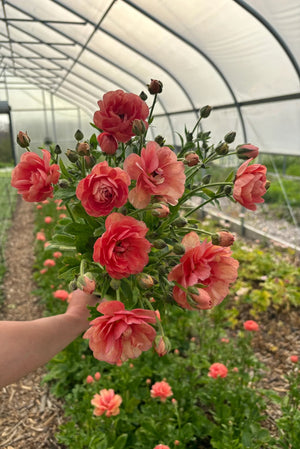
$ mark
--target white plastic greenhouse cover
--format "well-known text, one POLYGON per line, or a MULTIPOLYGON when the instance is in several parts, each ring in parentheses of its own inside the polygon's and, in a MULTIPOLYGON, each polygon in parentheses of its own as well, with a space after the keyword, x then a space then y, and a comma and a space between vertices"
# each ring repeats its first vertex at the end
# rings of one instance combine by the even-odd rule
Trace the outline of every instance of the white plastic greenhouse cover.
MULTIPOLYGON (((164 86, 156 111, 156 119, 152 128, 152 135, 163 134, 170 143, 179 143, 176 132, 183 132, 184 124, 192 129, 199 108, 209 103, 215 110, 203 124, 204 129, 212 130, 215 140, 221 140, 225 133, 231 130, 237 131, 237 143, 250 142, 259 146, 262 152, 296 155, 300 155, 300 0, 154 0, 2 0, 0 11, 0 101, 9 101, 14 127, 28 131, 39 144, 51 130, 55 119, 55 139, 69 132, 72 137, 78 122, 86 129, 97 107, 97 102, 106 91, 119 89, 139 94, 152 78, 161 80, 164 86)), ((90 126, 86 132, 92 133, 90 126)))

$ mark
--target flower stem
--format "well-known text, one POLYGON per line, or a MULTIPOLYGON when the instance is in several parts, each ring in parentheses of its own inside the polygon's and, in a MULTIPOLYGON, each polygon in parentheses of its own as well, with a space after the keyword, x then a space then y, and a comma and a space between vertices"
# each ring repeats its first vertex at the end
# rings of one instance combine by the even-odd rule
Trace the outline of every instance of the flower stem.
POLYGON ((73 222, 77 222, 76 221, 69 205, 68 204, 67 202, 66 204, 66 208, 70 216, 70 218, 71 218, 73 222))
POLYGON ((210 198, 204 202, 200 203, 199 205, 192 209, 186 214, 185 213, 185 218, 189 216, 195 212, 200 208, 212 201, 213 201, 219 198, 224 197, 223 193, 213 198, 210 198))
POLYGON ((211 187, 222 186, 231 185, 235 184, 232 182, 214 182, 216 183, 206 184, 202 186, 199 186, 192 190, 185 196, 180 199, 178 203, 178 204, 182 204, 184 202, 194 194, 200 190, 207 189, 211 187))
POLYGON ((148 305, 149 309, 153 311, 155 315, 157 324, 158 324, 159 329, 162 337, 164 336, 164 331, 161 323, 155 312, 155 311, 151 303, 147 298, 143 298, 143 301, 148 305))

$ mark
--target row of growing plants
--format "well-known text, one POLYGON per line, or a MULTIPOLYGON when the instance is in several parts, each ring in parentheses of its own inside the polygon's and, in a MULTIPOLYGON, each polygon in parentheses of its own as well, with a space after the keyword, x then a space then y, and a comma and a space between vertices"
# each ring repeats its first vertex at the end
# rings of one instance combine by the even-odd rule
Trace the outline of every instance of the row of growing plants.
MULTIPOLYGON (((48 373, 44 380, 51 385, 52 393, 64 400, 66 417, 57 436, 58 442, 70 449, 173 449, 177 447, 189 449, 199 448, 236 449, 285 448, 298 447, 300 442, 299 379, 298 357, 294 354, 286 367, 290 385, 290 393, 282 398, 272 391, 264 391, 258 387, 260 378, 269 374, 253 354, 251 340, 255 332, 260 332, 260 314, 270 307, 287 309, 299 305, 299 295, 297 287, 299 269, 290 263, 289 255, 251 245, 248 252, 246 242, 237 242, 232 246, 233 252, 240 262, 238 282, 231 288, 229 296, 220 306, 208 311, 183 311, 175 304, 163 312, 168 323, 168 336, 172 342, 172 349, 161 358, 159 348, 144 353, 138 358, 116 366, 94 359, 86 339, 78 338, 48 364, 48 373), (283 416, 276 422, 277 430, 271 434, 268 429, 266 415, 266 404, 270 401, 277 401, 283 416), (246 306, 248 314, 247 320, 240 318, 240 305, 246 306), (265 292, 267 300, 262 297, 255 299, 259 292, 265 292)), ((35 279, 37 286, 37 294, 44 300, 46 314, 64 313, 69 296, 68 285, 59 271, 68 261, 67 254, 52 249, 48 244, 55 225, 65 218, 64 206, 57 200, 47 200, 37 206, 35 279)), ((147 293, 155 310, 155 301, 149 289, 147 293)))

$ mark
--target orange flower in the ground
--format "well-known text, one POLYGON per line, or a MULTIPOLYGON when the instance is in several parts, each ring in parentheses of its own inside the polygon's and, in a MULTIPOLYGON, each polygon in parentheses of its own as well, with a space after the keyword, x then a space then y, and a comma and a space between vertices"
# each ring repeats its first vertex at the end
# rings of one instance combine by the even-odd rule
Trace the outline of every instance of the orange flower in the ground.
POLYGON ((93 414, 97 416, 104 414, 108 417, 115 416, 119 414, 121 410, 119 408, 122 402, 121 396, 115 393, 113 389, 102 389, 99 394, 95 394, 90 403, 95 407, 93 414))
POLYGON ((45 267, 52 267, 56 265, 55 261, 51 259, 46 259, 43 264, 45 267))
POLYGON ((87 213, 92 216, 96 217, 108 215, 114 207, 118 208, 122 206, 127 202, 128 192, 128 187, 130 184, 130 177, 125 171, 118 167, 114 168, 109 167, 108 163, 105 161, 94 166, 90 174, 79 182, 76 191, 76 195, 87 213))
POLYGON ((154 449, 170 449, 170 447, 166 445, 163 444, 159 444, 155 446, 154 449))
POLYGON ((257 164, 247 165, 254 159, 249 159, 242 164, 237 171, 233 189, 233 198, 243 206, 248 209, 252 210, 256 210, 256 203, 262 203, 265 201, 262 197, 266 192, 266 174, 267 168, 263 165, 257 164))
POLYGON ((103 301, 96 309, 104 315, 97 318, 90 322, 91 327, 84 333, 84 338, 89 339, 89 345, 95 358, 105 361, 111 364, 116 364, 120 361, 123 362, 129 359, 138 357, 142 351, 146 351, 150 349, 157 332, 150 324, 154 324, 157 320, 153 311, 141 309, 135 309, 130 311, 126 310, 124 304, 119 301, 103 301))
POLYGON ((36 237, 36 239, 42 241, 46 241, 45 233, 41 231, 39 232, 37 232, 36 237))
POLYGON ((89 384, 94 382, 94 378, 90 375, 88 375, 86 379, 86 382, 89 384))
POLYGON ((138 119, 143 120, 147 130, 149 124, 144 120, 148 117, 149 109, 147 105, 138 95, 131 93, 126 93, 120 89, 115 91, 110 91, 103 95, 103 99, 98 102, 100 110, 95 112, 94 117, 94 124, 100 129, 114 136, 117 141, 125 143, 129 141, 134 135, 132 128, 132 124, 133 120, 138 119))
POLYGON ((237 277, 238 261, 232 258, 230 248, 218 246, 214 245, 210 242, 205 241, 201 243, 197 234, 193 230, 183 238, 182 244, 185 248, 186 252, 181 258, 179 264, 174 267, 168 276, 168 280, 176 282, 186 289, 199 283, 206 286, 198 289, 198 295, 194 294, 189 295, 193 301, 189 301, 186 291, 177 286, 174 287, 173 292, 174 299, 183 307, 191 310, 204 309, 210 308, 221 303, 228 293, 230 284, 234 282, 237 277))
POLYGON ((106 267, 108 274, 115 279, 119 279, 127 277, 132 274, 140 273, 148 262, 148 253, 151 247, 150 243, 145 237, 148 230, 144 222, 136 220, 132 217, 123 215, 119 213, 112 213, 106 219, 105 223, 106 231, 94 244, 93 260, 106 267))
POLYGON ((171 388, 169 384, 165 381, 160 381, 162 382, 157 382, 152 385, 151 391, 150 393, 152 398, 156 398, 156 397, 160 398, 162 402, 165 402, 167 398, 173 395, 172 389, 171 388))
POLYGON ((228 369, 227 368, 224 364, 220 363, 215 363, 210 366, 210 367, 208 375, 210 377, 215 378, 219 377, 224 378, 226 377, 228 373, 228 369))
POLYGON ((69 296, 69 292, 68 292, 65 290, 59 289, 61 290, 56 290, 53 294, 54 298, 61 299, 62 301, 66 301, 67 300, 69 296))
POLYGON ((58 258, 62 257, 62 253, 59 251, 57 251, 53 253, 53 257, 58 258))
POLYGON ((183 162, 177 160, 176 154, 168 147, 160 147, 157 143, 152 141, 147 143, 146 148, 142 148, 141 157, 133 153, 128 156, 124 162, 124 169, 132 179, 137 180, 136 186, 129 192, 129 200, 134 207, 140 209, 145 207, 150 203, 152 195, 159 196, 160 200, 164 201, 172 205, 176 205, 179 198, 183 195, 185 179, 184 166, 183 162))
POLYGON ((257 322, 253 320, 248 320, 243 323, 243 325, 244 329, 250 331, 259 331, 259 326, 257 322))
POLYGON ((59 170, 59 166, 56 164, 50 165, 50 154, 47 150, 43 149, 43 159, 35 153, 31 152, 27 152, 21 155, 21 158, 19 163, 12 171, 11 185, 18 189, 18 193, 22 195, 24 200, 28 202, 39 202, 53 196, 53 188, 52 184, 57 184, 60 175, 59 170))
POLYGON ((299 359, 300 358, 296 355, 292 355, 291 354, 290 359, 292 363, 297 363, 299 359))

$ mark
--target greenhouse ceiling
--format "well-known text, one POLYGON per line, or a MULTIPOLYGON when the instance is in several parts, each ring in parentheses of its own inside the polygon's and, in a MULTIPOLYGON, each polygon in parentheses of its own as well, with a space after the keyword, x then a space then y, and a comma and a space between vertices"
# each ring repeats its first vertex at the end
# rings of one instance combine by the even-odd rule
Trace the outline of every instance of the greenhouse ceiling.
POLYGON ((10 100, 10 92, 21 92, 31 85, 50 93, 85 111, 90 117, 97 108, 97 102, 106 91, 120 89, 139 94, 152 78, 162 80, 164 87, 156 112, 157 118, 175 134, 179 124, 194 120, 200 107, 208 103, 215 109, 205 126, 220 133, 235 129, 242 140, 257 142, 265 152, 300 155, 300 4, 299 0, 140 0, 10 0, 2 0, 0 8, 0 101, 7 100, 13 112, 25 106, 10 100))

